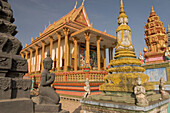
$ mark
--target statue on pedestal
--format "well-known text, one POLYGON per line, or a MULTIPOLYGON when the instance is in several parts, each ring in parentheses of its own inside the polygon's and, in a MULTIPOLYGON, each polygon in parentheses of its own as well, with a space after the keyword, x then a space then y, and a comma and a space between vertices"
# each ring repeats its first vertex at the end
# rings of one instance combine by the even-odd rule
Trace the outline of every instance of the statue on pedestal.
POLYGON ((44 69, 41 74, 41 81, 40 85, 39 90, 40 99, 39 104, 58 104, 60 100, 60 97, 59 96, 54 90, 51 86, 51 85, 54 81, 55 79, 55 75, 54 73, 50 73, 49 70, 53 69, 52 68, 53 61, 52 60, 50 57, 50 51, 48 51, 47 56, 43 61, 43 63, 44 69))
POLYGON ((136 96, 136 104, 139 106, 148 106, 149 104, 148 100, 146 98, 145 93, 145 89, 142 85, 142 81, 140 77, 138 77, 137 81, 137 85, 134 89, 134 93, 136 96))
POLYGON ((90 87, 88 78, 86 78, 85 86, 86 85, 85 87, 84 85, 84 90, 86 91, 83 96, 83 98, 87 98, 90 94, 90 87))
POLYGON ((165 82, 163 78, 161 76, 160 80, 159 91, 161 93, 162 97, 161 99, 169 98, 169 92, 168 94, 165 90, 164 82, 165 82))

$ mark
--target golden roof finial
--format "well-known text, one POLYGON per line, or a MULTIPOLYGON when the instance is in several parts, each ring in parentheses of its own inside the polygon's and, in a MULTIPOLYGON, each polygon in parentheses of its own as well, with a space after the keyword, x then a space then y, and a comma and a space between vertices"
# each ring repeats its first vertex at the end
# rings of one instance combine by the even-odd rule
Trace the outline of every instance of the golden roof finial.
POLYGON ((83 0, 82 5, 84 5, 84 1, 86 0, 83 0))
POLYGON ((151 6, 151 10, 150 17, 155 16, 156 16, 156 14, 153 8, 153 6, 151 6))
POLYGON ((31 42, 33 42, 33 37, 31 37, 31 42))
POLYGON ((153 6, 151 6, 151 12, 155 12, 153 8, 153 6))
POLYGON ((125 13, 123 4, 123 0, 121 0, 120 3, 120 13, 125 13))
POLYGON ((106 33, 106 28, 104 32, 106 33))
POLYGON ((45 28, 46 30, 46 26, 45 24, 45 28))
POLYGON ((50 21, 49 20, 49 25, 51 25, 50 21))
POLYGON ((77 0, 74 7, 75 10, 77 6, 77 0))
POLYGON ((27 43, 26 42, 25 47, 27 47, 27 43))
POLYGON ((93 23, 91 21, 90 27, 93 27, 93 23))

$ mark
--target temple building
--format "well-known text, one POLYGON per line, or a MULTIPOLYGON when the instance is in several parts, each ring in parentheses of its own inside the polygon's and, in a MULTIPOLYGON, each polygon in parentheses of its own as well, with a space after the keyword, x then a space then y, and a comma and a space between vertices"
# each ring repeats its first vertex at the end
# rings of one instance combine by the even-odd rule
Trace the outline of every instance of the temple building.
MULTIPOLYGON (((106 70, 106 49, 108 48, 112 51, 114 47, 116 42, 116 37, 110 35, 105 32, 100 31, 92 27, 92 25, 89 20, 84 7, 84 6, 83 2, 80 7, 76 9, 76 4, 75 6, 68 14, 64 16, 60 19, 52 24, 51 24, 43 31, 44 32, 39 34, 40 36, 34 40, 31 37, 31 44, 26 46, 21 52, 21 55, 25 57, 28 61, 29 69, 29 73, 35 73, 42 70, 42 61, 46 55, 48 50, 50 50, 54 64, 53 68, 58 71, 62 69, 66 72, 67 70, 71 68, 77 71, 77 69, 82 69, 85 65, 85 63, 89 63, 91 67, 92 68, 96 68, 99 70, 106 70)), ((111 58, 111 53, 110 56, 111 58)))
MULTIPOLYGON (((65 84, 66 80, 70 82, 74 81, 74 85, 72 82, 71 86, 75 86, 76 87, 72 88, 78 90, 76 86, 80 85, 82 86, 79 92, 82 91, 82 93, 77 95, 82 96, 83 92, 83 83, 79 83, 76 81, 85 81, 87 77, 91 81, 103 81, 103 78, 106 73, 106 49, 109 49, 109 60, 113 59, 113 49, 116 44, 116 37, 109 34, 105 32, 95 29, 90 22, 86 13, 84 5, 84 0, 81 6, 77 9, 77 2, 72 10, 67 14, 54 23, 49 25, 43 32, 39 34, 39 37, 34 38, 36 39, 31 38, 32 43, 28 45, 26 44, 25 48, 21 50, 20 54, 27 59, 29 71, 27 75, 31 77, 36 77, 36 83, 40 83, 40 73, 43 69, 43 64, 42 62, 46 55, 48 50, 50 50, 51 57, 53 61, 53 68, 52 70, 56 75, 54 86, 57 90, 57 84, 60 91, 57 93, 63 92, 63 89, 59 86, 63 85, 64 86, 69 86, 69 84, 65 84), (57 83, 62 82, 59 84, 57 83)), ((68 92, 64 92, 64 94, 68 94, 68 92)), ((94 86, 98 87, 98 84, 94 86)), ((92 93, 93 95, 93 90, 92 93)))
MULTIPOLYGON (((164 22, 160 21, 160 17, 156 14, 152 5, 150 15, 147 19, 147 23, 145 23, 145 41, 148 48, 148 51, 147 48, 145 48, 143 49, 144 53, 145 62, 143 65, 143 66, 145 69, 145 75, 146 73, 149 77, 149 81, 151 82, 155 82, 153 83, 158 84, 161 77, 164 78, 165 82, 168 84, 170 84, 170 64, 168 60, 169 59, 170 51, 168 47, 167 49, 168 40, 168 36, 169 32, 168 30, 166 35, 166 31, 164 26, 163 28, 163 23, 164 22)), ((170 90, 170 85, 168 85, 167 90, 170 90)), ((157 86, 156 84, 155 89, 158 89, 158 85, 157 86)))

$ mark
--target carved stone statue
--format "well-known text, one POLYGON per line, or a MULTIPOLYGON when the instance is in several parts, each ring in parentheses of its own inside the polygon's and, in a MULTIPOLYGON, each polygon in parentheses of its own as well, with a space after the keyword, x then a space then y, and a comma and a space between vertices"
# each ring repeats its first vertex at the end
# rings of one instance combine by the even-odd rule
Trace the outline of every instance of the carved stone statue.
POLYGON ((149 103, 147 99, 146 98, 145 93, 145 89, 142 85, 142 81, 140 77, 138 77, 137 81, 137 85, 134 89, 134 93, 136 96, 136 104, 139 106, 147 106, 149 103))
POLYGON ((33 103, 31 99, 30 98, 31 80, 25 79, 23 79, 23 77, 28 71, 28 64, 26 59, 22 58, 19 54, 22 48, 21 42, 16 38, 13 36, 15 36, 17 32, 16 28, 18 27, 12 23, 16 20, 13 17, 13 12, 10 5, 7 0, 0 0, 0 112, 3 113, 33 113, 33 103), (9 106, 11 106, 10 108, 9 110, 9 106))
POLYGON ((84 90, 86 91, 83 96, 83 98, 87 98, 90 94, 90 87, 88 78, 86 78, 85 85, 87 86, 84 86, 84 90))
POLYGON ((58 104, 60 100, 60 97, 59 96, 54 90, 51 86, 51 85, 54 81, 55 79, 55 75, 54 73, 50 73, 49 70, 53 69, 52 68, 53 61, 52 60, 50 57, 50 51, 48 51, 47 56, 43 61, 44 70, 42 71, 41 76, 41 81, 39 89, 40 101, 39 105, 40 104, 58 104))
POLYGON ((161 93, 162 97, 162 99, 169 98, 169 92, 168 94, 165 90, 164 82, 165 82, 163 78, 161 76, 160 80, 159 91, 161 93))

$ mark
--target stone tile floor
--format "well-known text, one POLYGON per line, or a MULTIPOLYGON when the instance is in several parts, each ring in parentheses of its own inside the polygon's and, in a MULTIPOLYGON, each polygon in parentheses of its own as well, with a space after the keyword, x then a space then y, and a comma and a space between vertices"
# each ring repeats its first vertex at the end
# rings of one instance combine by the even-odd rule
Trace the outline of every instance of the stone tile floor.
POLYGON ((76 101, 70 100, 62 99, 61 98, 60 103, 62 103, 62 109, 69 111, 71 113, 81 113, 81 106, 80 101, 76 101))

